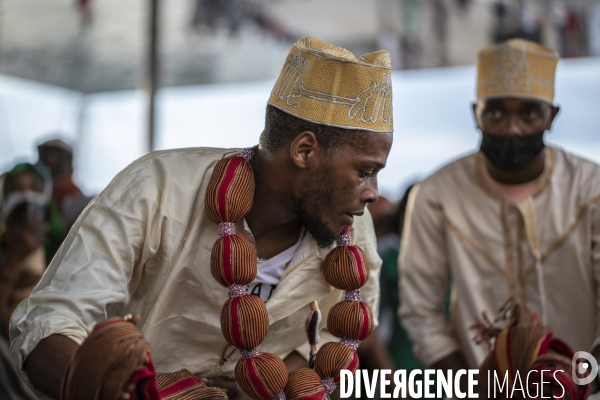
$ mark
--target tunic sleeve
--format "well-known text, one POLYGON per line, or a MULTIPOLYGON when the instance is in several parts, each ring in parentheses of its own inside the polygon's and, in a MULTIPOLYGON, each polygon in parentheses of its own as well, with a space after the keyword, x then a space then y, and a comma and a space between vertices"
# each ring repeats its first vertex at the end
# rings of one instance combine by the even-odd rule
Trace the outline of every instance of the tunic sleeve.
POLYGON ((10 333, 12 355, 17 372, 32 387, 23 369, 23 362, 42 339, 54 334, 62 334, 81 344, 96 323, 109 317, 120 314, 140 281, 146 260, 154 256, 164 244, 160 239, 168 232, 165 214, 157 201, 159 185, 151 172, 142 164, 134 164, 118 175, 108 187, 90 203, 71 230, 40 282, 30 297, 21 303, 12 315, 10 333))
POLYGON ((449 271, 445 239, 443 209, 424 193, 425 189, 417 185, 410 192, 403 234, 403 242, 398 262, 399 270, 399 295, 400 299, 399 316, 413 346, 413 351, 417 359, 425 365, 429 366, 458 350, 459 346, 457 339, 452 334, 450 325, 443 311, 443 303, 447 289, 449 271))

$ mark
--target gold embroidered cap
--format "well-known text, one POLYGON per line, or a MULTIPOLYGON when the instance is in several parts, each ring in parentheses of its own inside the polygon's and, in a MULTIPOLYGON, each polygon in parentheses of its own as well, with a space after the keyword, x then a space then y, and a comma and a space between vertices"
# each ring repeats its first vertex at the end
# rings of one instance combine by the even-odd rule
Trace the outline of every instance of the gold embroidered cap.
POLYGON ((529 98, 553 103, 555 71, 559 58, 558 54, 551 49, 531 41, 520 39, 512 39, 500 44, 486 47, 479 52, 477 62, 478 81, 477 86, 477 98, 481 99, 497 97, 516 97, 529 98))
POLYGON ((304 37, 293 45, 268 100, 269 104, 295 116, 315 123, 350 129, 358 129, 382 132, 392 132, 392 102, 391 65, 389 53, 385 50, 367 54, 357 58, 347 50, 312 37, 304 37))

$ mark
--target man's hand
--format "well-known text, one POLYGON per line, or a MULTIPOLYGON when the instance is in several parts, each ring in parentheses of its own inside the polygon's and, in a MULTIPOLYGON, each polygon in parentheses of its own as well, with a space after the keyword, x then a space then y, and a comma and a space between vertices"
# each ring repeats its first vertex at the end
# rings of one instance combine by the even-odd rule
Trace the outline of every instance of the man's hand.
MULTIPOLYGON (((29 378, 36 388, 52 398, 59 399, 62 380, 73 355, 79 346, 77 343, 65 336, 55 334, 43 339, 34 349, 25 361, 24 366, 29 378)), ((139 322, 141 316, 137 315, 124 317, 135 325, 139 322)), ((123 389, 126 393, 130 388, 126 386, 123 389)))

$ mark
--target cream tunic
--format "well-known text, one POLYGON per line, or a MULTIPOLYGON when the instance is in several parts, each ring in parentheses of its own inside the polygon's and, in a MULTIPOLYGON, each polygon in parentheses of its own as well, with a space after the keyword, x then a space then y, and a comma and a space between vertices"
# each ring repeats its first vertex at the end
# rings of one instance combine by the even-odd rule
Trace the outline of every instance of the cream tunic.
MULTIPOLYGON (((64 334, 80 344, 96 323, 110 317, 136 313, 141 315, 140 327, 153 348, 152 357, 158 372, 171 372, 184 368, 208 376, 231 375, 240 353, 225 342, 220 329, 220 312, 229 292, 214 280, 210 272, 211 249, 218 237, 218 226, 207 217, 204 204, 205 192, 215 163, 225 155, 237 150, 198 148, 155 152, 136 161, 116 176, 109 186, 90 203, 74 226, 33 294, 16 309, 11 320, 11 349, 17 371, 31 385, 22 369, 23 362, 41 340, 53 334, 64 334)), ((312 236, 306 234, 272 297, 266 304, 270 320, 270 331, 259 349, 284 357, 296 349, 305 354, 309 353, 303 325, 311 302, 317 298, 324 316, 323 327, 329 309, 343 297, 343 292, 333 289, 325 280, 321 269, 322 261, 330 249, 319 249, 312 236)), ((362 298, 378 315, 379 299, 378 281, 381 263, 376 251, 376 241, 370 215, 355 218, 353 238, 366 253, 371 269, 370 279, 361 291, 362 298)), ((324 332, 322 342, 338 339, 324 332)), ((236 228, 237 232, 245 232, 241 223, 236 228)))
POLYGON ((460 349, 471 368, 477 367, 489 351, 485 344, 477 345, 471 340, 475 333, 471 327, 484 310, 493 321, 498 315, 498 311, 510 297, 525 303, 553 328, 555 335, 564 339, 576 350, 590 351, 598 341, 600 298, 600 166, 554 148, 546 147, 546 167, 533 193, 512 204, 492 190, 482 175, 484 158, 481 153, 473 154, 449 164, 418 185, 411 195, 402 251, 399 259, 401 304, 399 312, 414 347, 415 354, 427 366, 460 349), (442 306, 449 280, 451 281, 450 322, 446 319, 442 306))

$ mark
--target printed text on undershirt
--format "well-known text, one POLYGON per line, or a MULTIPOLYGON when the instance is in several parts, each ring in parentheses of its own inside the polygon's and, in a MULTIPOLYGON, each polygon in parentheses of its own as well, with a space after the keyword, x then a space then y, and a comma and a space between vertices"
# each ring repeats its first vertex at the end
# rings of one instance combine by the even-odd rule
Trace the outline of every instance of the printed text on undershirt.
POLYGON ((289 266, 293 256, 301 243, 296 243, 296 244, 279 254, 264 262, 258 264, 258 272, 256 278, 252 283, 248 285, 247 292, 248 294, 257 296, 266 301, 271 298, 277 287, 282 277, 289 266))

